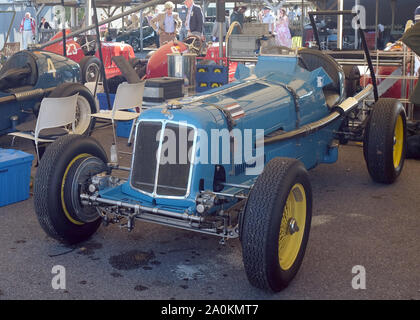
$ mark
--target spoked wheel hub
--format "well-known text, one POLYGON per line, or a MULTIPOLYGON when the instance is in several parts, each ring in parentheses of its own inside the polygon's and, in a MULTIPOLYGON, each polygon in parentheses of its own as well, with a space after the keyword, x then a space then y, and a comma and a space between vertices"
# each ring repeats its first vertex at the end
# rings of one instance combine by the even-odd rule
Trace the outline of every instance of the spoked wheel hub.
POLYGON ((306 197, 304 189, 301 184, 295 184, 291 189, 291 190, 286 201, 286 205, 284 206, 283 215, 280 228, 279 237, 278 254, 280 266, 285 270, 287 270, 292 266, 295 261, 301 246, 306 217, 306 197), (299 232, 300 230, 299 226, 302 226, 302 232, 299 232))
POLYGON ((100 74, 100 70, 99 67, 96 63, 92 63, 90 64, 89 64, 86 70, 86 74, 85 76, 86 82, 95 82, 98 76, 99 78, 100 74))
POLYGON ((296 219, 292 218, 291 218, 288 223, 288 230, 290 235, 291 235, 299 231, 299 227, 298 227, 296 219))
POLYGON ((400 166, 403 151, 404 137, 404 130, 403 121, 401 115, 399 115, 397 119, 394 131, 393 144, 393 157, 394 167, 397 168, 400 166))

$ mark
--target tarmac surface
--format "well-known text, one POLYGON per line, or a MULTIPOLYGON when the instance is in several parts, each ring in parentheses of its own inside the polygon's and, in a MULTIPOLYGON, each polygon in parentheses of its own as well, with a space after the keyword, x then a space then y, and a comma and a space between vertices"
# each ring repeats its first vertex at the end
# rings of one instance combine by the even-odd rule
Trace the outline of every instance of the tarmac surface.
MULTIPOLYGON (((137 222, 134 230, 130 233, 117 225, 101 226, 91 239, 75 246, 65 246, 48 237, 40 227, 34 211, 32 195, 28 200, 0 208, 0 300, 13 299, 156 299, 174 300, 195 299, 245 299, 249 300, 322 299, 420 299, 420 196, 420 161, 406 160, 403 172, 394 185, 377 185, 369 177, 363 157, 362 148, 358 145, 340 146, 338 163, 330 165, 321 165, 309 172, 313 191, 313 217, 311 231, 305 257, 297 275, 289 287, 277 294, 268 293, 252 287, 247 280, 242 261, 240 240, 229 240, 223 245, 219 244, 219 238, 183 230, 147 223, 137 222), (66 289, 52 289, 53 267, 58 265, 65 267, 66 289), (352 284, 360 272, 352 273, 354 266, 363 266, 366 273, 366 289, 353 289, 352 284)), ((93 134, 108 151, 112 139, 111 128, 94 130, 93 134)), ((34 153, 32 145, 23 139, 17 139, 14 148, 34 153)), ((0 148, 10 148, 11 137, 3 136, 0 140, 0 148)), ((119 150, 128 151, 125 138, 118 138, 119 150)), ((129 156, 121 154, 121 164, 129 164, 129 156)), ((37 171, 33 165, 32 176, 37 171)))

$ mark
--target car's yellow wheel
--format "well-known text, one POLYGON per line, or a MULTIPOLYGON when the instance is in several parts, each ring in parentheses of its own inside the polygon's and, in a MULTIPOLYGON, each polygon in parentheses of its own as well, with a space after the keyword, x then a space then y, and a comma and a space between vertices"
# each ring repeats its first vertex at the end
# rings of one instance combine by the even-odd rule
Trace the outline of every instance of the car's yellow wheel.
POLYGON ((283 215, 280 226, 278 250, 279 264, 283 270, 289 270, 295 261, 301 247, 303 236, 303 231, 305 230, 306 214, 306 196, 304 188, 301 184, 298 183, 293 186, 287 198, 283 211, 283 215))
POLYGON ((268 163, 252 188, 244 211, 240 217, 240 236, 242 247, 244 267, 248 278, 252 285, 264 289, 277 292, 288 286, 298 271, 303 260, 310 230, 312 206, 312 192, 307 172, 302 163, 296 159, 282 158, 275 158, 268 163))
POLYGON ((403 120, 401 115, 399 115, 397 119, 394 131, 394 135, 393 144, 394 142, 393 151, 393 157, 394 167, 397 168, 400 166, 404 148, 404 129, 403 120))

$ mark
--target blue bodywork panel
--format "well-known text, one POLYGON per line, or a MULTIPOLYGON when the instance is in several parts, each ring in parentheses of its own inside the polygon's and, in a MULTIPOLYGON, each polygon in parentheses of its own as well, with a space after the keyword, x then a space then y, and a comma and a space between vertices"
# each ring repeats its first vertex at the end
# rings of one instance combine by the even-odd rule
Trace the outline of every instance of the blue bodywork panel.
MULTIPOLYGON (((176 109, 167 104, 146 110, 139 117, 137 129, 141 128, 142 121, 164 121, 185 123, 199 130, 194 155, 201 160, 206 159, 205 150, 209 149, 207 156, 208 162, 203 161, 192 165, 189 194, 181 199, 172 199, 168 197, 151 196, 132 187, 129 180, 117 188, 101 190, 100 197, 131 202, 195 215, 195 202, 197 194, 203 190, 213 191, 213 183, 216 165, 222 165, 226 173, 226 182, 238 184, 252 184, 259 174, 247 174, 254 164, 242 156, 246 141, 234 140, 234 163, 222 157, 222 145, 229 146, 229 130, 243 137, 246 131, 252 133, 248 142, 255 153, 255 144, 257 140, 274 135, 280 135, 297 129, 328 116, 331 111, 327 106, 322 88, 332 81, 322 68, 310 72, 299 65, 297 57, 291 56, 261 56, 253 73, 245 67, 239 67, 237 76, 239 80, 219 88, 214 89, 197 96, 184 98, 179 101, 176 109), (218 146, 207 146, 210 136, 223 129, 227 134, 225 143, 220 143, 224 138, 218 140, 218 146), (224 110, 233 110, 233 125, 229 120, 224 110), (264 133, 257 137, 257 130, 264 133)), ((336 120, 316 132, 264 146, 264 164, 276 157, 286 157, 300 159, 308 170, 320 163, 331 163, 337 160, 337 149, 331 146, 335 130, 339 128, 342 120, 336 120)), ((226 187, 222 192, 235 193, 238 189, 226 187)), ((133 162, 132 167, 137 165, 133 162)))

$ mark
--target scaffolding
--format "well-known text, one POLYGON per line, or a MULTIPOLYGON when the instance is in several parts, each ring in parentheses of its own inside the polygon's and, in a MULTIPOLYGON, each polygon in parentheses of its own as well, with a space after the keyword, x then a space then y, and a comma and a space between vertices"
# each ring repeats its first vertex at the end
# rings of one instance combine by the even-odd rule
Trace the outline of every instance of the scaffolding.
MULTIPOLYGON (((376 50, 371 52, 372 61, 375 68, 375 74, 378 81, 378 92, 379 96, 383 95, 399 81, 401 82, 401 95, 399 99, 406 107, 408 121, 414 121, 414 106, 409 100, 409 95, 414 88, 416 79, 417 81, 419 76, 415 76, 415 61, 416 55, 403 44, 401 51, 388 51, 376 50), (381 67, 395 67, 395 69, 390 75, 381 74, 381 67)), ((330 51, 329 54, 336 59, 337 62, 342 65, 357 65, 362 70, 363 78, 362 86, 366 86, 370 76, 368 72, 363 74, 367 67, 365 56, 363 51, 330 51)))

